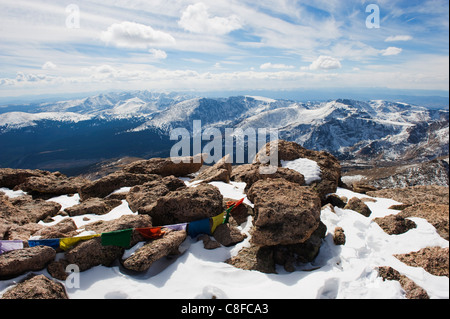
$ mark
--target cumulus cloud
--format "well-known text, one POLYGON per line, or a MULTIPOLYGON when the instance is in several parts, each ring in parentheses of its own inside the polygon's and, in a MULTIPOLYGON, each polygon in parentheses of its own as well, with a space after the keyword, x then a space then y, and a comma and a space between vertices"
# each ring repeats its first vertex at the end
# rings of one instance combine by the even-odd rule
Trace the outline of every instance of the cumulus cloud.
POLYGON ((403 51, 402 50, 401 48, 393 47, 388 47, 387 49, 383 50, 381 50, 381 55, 386 56, 398 55, 399 54, 403 51))
POLYGON ((282 64, 273 64, 269 62, 269 63, 262 64, 260 67, 260 69, 264 70, 273 69, 292 69, 296 67, 288 65, 282 64))
POLYGON ((195 33, 202 33, 218 35, 224 35, 241 28, 242 26, 239 18, 235 15, 227 17, 210 17, 207 6, 202 3, 197 3, 197 4, 188 6, 182 15, 178 23, 183 28, 188 31, 195 33))
POLYGON ((42 67, 43 70, 53 70, 57 68, 57 66, 53 63, 51 61, 47 61, 42 67))
POLYGON ((413 37, 408 35, 399 35, 395 36, 391 36, 385 39, 385 42, 390 42, 405 41, 409 41, 413 39, 413 37))
POLYGON ((340 69, 342 66, 339 60, 330 56, 321 56, 315 60, 309 67, 303 68, 301 69, 318 70, 325 70, 340 69))
POLYGON ((150 26, 145 25, 133 22, 126 22, 112 24, 107 30, 101 33, 101 40, 109 44, 119 47, 135 49, 146 49, 151 46, 158 45, 166 46, 175 44, 175 39, 170 34, 161 31, 155 30, 150 26))
POLYGON ((150 53, 152 58, 155 59, 162 60, 167 58, 167 53, 165 51, 157 49, 150 49, 149 52, 150 53))

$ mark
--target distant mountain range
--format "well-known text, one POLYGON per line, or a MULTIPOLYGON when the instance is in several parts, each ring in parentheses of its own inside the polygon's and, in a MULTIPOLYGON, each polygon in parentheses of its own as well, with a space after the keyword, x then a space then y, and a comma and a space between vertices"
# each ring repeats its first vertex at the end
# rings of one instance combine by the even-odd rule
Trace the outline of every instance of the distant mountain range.
POLYGON ((424 162, 449 153, 449 109, 430 109, 405 103, 378 100, 364 101, 341 99, 324 102, 299 102, 288 100, 277 100, 255 96, 240 96, 225 98, 204 98, 178 94, 154 93, 146 91, 102 94, 81 99, 55 102, 4 106, 0 108, 0 167, 23 168, 37 168, 62 171, 68 174, 77 173, 84 168, 101 161, 123 157, 142 157, 169 156, 170 149, 175 142, 169 139, 170 131, 175 128, 185 128, 192 130, 193 120, 202 120, 203 129, 213 127, 223 130, 227 128, 274 128, 278 129, 280 138, 296 142, 309 149, 329 151, 347 165, 382 165, 401 162, 424 162))

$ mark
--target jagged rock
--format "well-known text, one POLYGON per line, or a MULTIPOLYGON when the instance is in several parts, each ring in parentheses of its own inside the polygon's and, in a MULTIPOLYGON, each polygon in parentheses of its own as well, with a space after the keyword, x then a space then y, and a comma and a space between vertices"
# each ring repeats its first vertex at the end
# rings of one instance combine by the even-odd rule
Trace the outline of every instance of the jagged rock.
POLYGON ((186 239, 187 235, 186 231, 167 231, 162 238, 151 241, 142 247, 136 250, 133 255, 122 261, 124 267, 130 270, 141 272, 148 270, 154 262, 169 255, 179 254, 178 248, 183 242, 186 239))
POLYGON ((346 239, 345 233, 342 227, 336 227, 334 233, 333 237, 333 241, 335 245, 345 245, 346 239))
POLYGON ((347 201, 335 194, 331 194, 327 196, 324 204, 330 204, 334 207, 343 208, 346 206, 347 202, 347 201))
POLYGON ((138 212, 141 214, 151 215, 154 226, 161 226, 195 221, 216 216, 222 213, 222 203, 223 197, 218 188, 208 184, 201 184, 196 187, 179 189, 159 198, 151 204, 140 208, 138 212))
POLYGON ((23 249, 10 251, 0 255, 0 280, 11 278, 15 277, 29 271, 35 271, 40 270, 46 267, 46 265, 56 257, 56 252, 53 248, 44 246, 35 246, 37 247, 25 248, 23 249))
POLYGON ((212 250, 218 248, 222 246, 220 243, 212 239, 211 238, 209 235, 205 234, 198 236, 198 240, 202 240, 203 242, 204 248, 208 250, 212 250))
POLYGON ((318 227, 313 233, 305 242, 296 244, 288 245, 278 245, 273 247, 274 253, 275 263, 279 264, 284 266, 285 270, 291 272, 295 270, 294 263, 305 263, 312 262, 316 258, 319 253, 322 242, 322 240, 325 236, 327 231, 327 227, 324 223, 320 222, 318 227))
POLYGON ((294 142, 290 142, 282 140, 278 140, 277 142, 270 142, 263 146, 262 148, 255 157, 254 163, 259 163, 264 154, 273 154, 276 146, 278 147, 278 166, 281 166, 281 161, 290 161, 302 158, 310 159, 317 163, 321 170, 321 180, 313 182, 310 186, 319 194, 321 200, 325 200, 326 196, 331 193, 335 193, 340 181, 341 175, 341 166, 339 161, 332 155, 323 151, 316 151, 307 149, 294 142))
POLYGON ((251 245, 250 247, 246 247, 240 250, 237 255, 225 261, 228 264, 232 265, 237 268, 245 270, 253 270, 269 274, 276 273, 275 269, 275 265, 272 247, 262 247, 251 245))
POLYGON ((408 207, 399 213, 399 215, 405 218, 410 217, 416 217, 425 219, 434 226, 441 237, 449 241, 449 206, 445 204, 437 204, 428 202, 428 203, 419 204, 408 207))
POLYGON ((229 224, 223 224, 218 226, 213 234, 214 238, 222 245, 226 247, 232 246, 243 241, 247 236, 246 235, 241 233, 238 228, 233 226, 229 224))
POLYGON ((371 214, 372 213, 368 206, 361 200, 359 198, 355 197, 350 199, 344 208, 345 209, 347 209, 355 211, 366 217, 369 217, 371 214))
POLYGON ((77 205, 70 207, 66 208, 65 211, 70 217, 77 216, 88 214, 103 215, 108 213, 117 206, 121 205, 122 201, 121 200, 113 199, 90 198, 85 201, 77 205))
POLYGON ((215 181, 222 181, 226 183, 230 183, 230 176, 232 171, 231 156, 228 154, 219 161, 213 166, 208 168, 195 177, 193 181, 197 181, 201 180, 205 183, 209 183, 215 181))
MULTIPOLYGON (((238 226, 242 224, 248 220, 248 216, 253 216, 254 214, 253 208, 245 203, 243 203, 237 207, 231 212, 230 222, 233 226, 235 221, 235 226, 238 226)), ((224 198, 223 201, 223 209, 221 210, 226 211, 228 208, 227 203, 230 202, 236 202, 236 200, 228 198, 224 198)))
POLYGON ((32 234, 34 236, 39 236, 42 238, 40 239, 61 238, 68 237, 76 235, 77 226, 74 221, 70 218, 65 218, 56 224, 51 226, 44 227, 32 234))
MULTIPOLYGON (((113 246, 102 246, 101 242, 101 238, 94 238, 89 240, 81 242, 65 253, 65 260, 70 264, 75 264, 83 271, 99 265, 109 266, 116 260, 121 257, 124 251, 124 248, 113 246)), ((106 221, 100 221, 88 224, 84 226, 86 231, 93 231, 96 233, 105 233, 120 230, 149 227, 152 227, 151 218, 147 216, 125 215, 116 220, 106 221)), ((136 231, 133 231, 133 233, 130 244, 132 246, 145 239, 136 231)))
POLYGON ((308 187, 303 186, 281 179, 272 179, 268 180, 260 180, 253 184, 248 193, 248 197, 254 204, 255 215, 251 232, 252 237, 251 240, 255 245, 264 246, 268 246, 296 244, 305 242, 319 226, 320 220, 321 206, 320 197, 308 187))
POLYGON ((374 220, 384 231, 390 235, 397 235, 402 234, 406 232, 411 229, 418 227, 412 220, 406 219, 400 215, 391 215, 383 217, 375 218, 374 220))
POLYGON ((33 177, 49 176, 54 174, 47 171, 35 170, 22 169, 0 168, 0 188, 6 188, 13 189, 17 186, 26 182, 28 178, 33 177))
POLYGON ((303 175, 291 169, 280 167, 279 166, 274 174, 263 174, 260 169, 262 165, 256 164, 245 164, 233 168, 231 176, 231 180, 238 182, 246 182, 245 192, 248 192, 248 189, 257 181, 263 179, 270 179, 283 178, 287 180, 300 185, 304 185, 305 180, 303 175))
POLYGON ((34 197, 42 197, 49 198, 62 195, 74 194, 78 192, 79 189, 89 182, 88 180, 78 177, 67 177, 61 174, 53 175, 30 177, 26 181, 17 187, 26 192, 34 197))
POLYGON ((11 224, 10 223, 4 236, 5 241, 6 240, 21 240, 25 241, 29 239, 32 235, 44 228, 46 227, 42 225, 35 223, 29 223, 24 225, 11 224))
POLYGON ((369 184, 365 183, 358 181, 360 182, 354 182, 351 187, 352 191, 363 194, 365 194, 368 192, 375 191, 379 190, 377 188, 369 184))
POLYGON ((43 275, 33 275, 31 278, 29 277, 22 282, 18 284, 14 287, 10 289, 3 294, 2 299, 69 299, 64 287, 61 283, 51 280, 43 275))
POLYGON ((135 174, 155 174, 163 176, 168 176, 173 175, 177 177, 182 177, 199 171, 203 164, 205 156, 204 154, 200 154, 193 157, 187 157, 175 158, 174 160, 179 161, 176 163, 170 158, 155 158, 148 160, 144 160, 135 162, 125 166, 122 171, 135 174))
POLYGON ((124 172, 115 172, 100 179, 86 184, 79 189, 80 199, 83 201, 93 197, 103 198, 109 195, 114 191, 119 189, 123 187, 131 187, 144 184, 144 183, 156 180, 160 178, 160 176, 152 174, 136 174, 124 172))
POLYGON ((422 288, 413 282, 412 280, 405 276, 400 274, 398 271, 391 267, 385 266, 377 268, 379 276, 383 278, 383 280, 394 280, 399 282, 404 290, 405 290, 407 299, 429 299, 427 292, 422 288))
POLYGON ((169 192, 174 191, 178 189, 186 188, 185 183, 178 178, 173 176, 170 176, 159 179, 131 188, 126 197, 128 203, 130 208, 133 212, 137 212, 141 208, 152 204, 158 200, 158 198, 168 194, 169 192))
POLYGON ((398 254, 394 256, 404 263, 410 266, 415 267, 420 267, 425 269, 429 273, 436 276, 445 276, 449 277, 449 248, 435 247, 428 247, 418 251, 405 254, 398 254))
POLYGON ((105 266, 111 266, 116 259, 120 258, 124 252, 124 248, 113 246, 102 246, 101 242, 101 238, 94 238, 89 240, 81 242, 73 248, 65 253, 65 260, 70 264, 74 264, 79 267, 80 271, 84 271, 96 266, 102 265, 105 266))
POLYGON ((0 198, 0 218, 18 225, 23 225, 29 223, 36 223, 44 219, 49 216, 53 216, 60 211, 61 205, 55 202, 40 200, 42 199, 34 200, 29 194, 14 198, 7 198, 4 196, 0 198))

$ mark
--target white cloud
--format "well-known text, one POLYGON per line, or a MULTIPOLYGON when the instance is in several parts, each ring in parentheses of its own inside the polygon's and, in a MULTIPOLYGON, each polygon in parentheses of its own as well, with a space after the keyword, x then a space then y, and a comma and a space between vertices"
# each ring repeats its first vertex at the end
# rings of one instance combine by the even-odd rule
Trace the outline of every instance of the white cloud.
POLYGON ((228 17, 210 17, 207 6, 202 3, 197 3, 197 4, 188 6, 182 15, 178 23, 183 28, 188 31, 195 33, 201 33, 219 35, 224 35, 241 28, 242 25, 238 16, 232 15, 228 17))
POLYGON ((320 70, 325 70, 340 69, 342 66, 339 60, 330 56, 321 56, 315 60, 310 66, 306 68, 301 68, 303 69, 316 70, 322 69, 320 70))
POLYGON ((51 61, 47 61, 42 67, 43 70, 53 70, 57 68, 57 66, 53 63, 51 61))
POLYGON ((390 42, 405 41, 409 41, 413 39, 413 37, 408 35, 399 35, 395 36, 391 36, 385 39, 385 42, 390 42))
POLYGON ((387 49, 383 50, 381 50, 381 54, 384 56, 389 56, 401 54, 402 50, 401 48, 393 47, 388 47, 387 49))
POLYGON ((151 26, 125 21, 126 22, 112 24, 107 30, 101 33, 101 39, 108 44, 112 44, 118 47, 137 49, 146 49, 150 46, 159 45, 166 46, 175 44, 175 39, 169 34, 165 32, 154 30, 151 26))
POLYGON ((264 70, 273 69, 292 69, 296 67, 288 65, 282 64, 273 64, 269 62, 269 63, 262 64, 260 67, 260 69, 264 70))
POLYGON ((160 60, 160 59, 162 60, 167 58, 167 53, 165 51, 157 49, 150 49, 149 52, 150 53, 152 58, 160 60))

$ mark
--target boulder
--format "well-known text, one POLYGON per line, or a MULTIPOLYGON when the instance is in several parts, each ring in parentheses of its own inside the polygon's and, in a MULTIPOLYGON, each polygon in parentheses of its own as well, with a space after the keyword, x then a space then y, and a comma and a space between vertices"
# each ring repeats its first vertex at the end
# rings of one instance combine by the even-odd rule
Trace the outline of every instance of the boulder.
POLYGON ((56 252, 53 248, 44 246, 35 246, 37 247, 25 248, 23 249, 10 251, 0 255, 0 280, 2 280, 15 277, 29 271, 36 271, 45 268, 48 263, 54 260, 56 256, 56 252))
POLYGON ((266 154, 269 155, 270 149, 273 154, 275 147, 277 147, 278 155, 278 166, 281 166, 281 161, 290 161, 302 158, 309 159, 317 163, 321 170, 321 180, 313 182, 310 186, 317 192, 322 200, 324 200, 328 194, 335 193, 341 178, 341 165, 337 158, 325 151, 316 151, 307 149, 294 142, 290 142, 283 140, 279 140, 274 143, 272 142, 267 143, 258 153, 255 157, 254 163, 260 163, 260 159, 266 154))
POLYGON ((69 299, 64 287, 61 283, 51 280, 43 275, 34 275, 27 278, 22 282, 18 284, 12 288, 8 290, 3 294, 2 299, 16 299, 20 300, 25 299, 69 299))
MULTIPOLYGON (((123 255, 124 248, 113 246, 102 246, 101 238, 95 238, 81 242, 76 245, 71 249, 66 252, 64 257, 68 265, 69 264, 77 264, 81 271, 84 271, 99 265, 110 266, 119 258, 123 255)), ((151 218, 147 216, 125 215, 118 219, 109 221, 100 221, 88 224, 84 226, 86 231, 92 231, 96 233, 103 233, 133 228, 140 228, 151 227, 151 218)), ((134 231, 131 239, 130 246, 132 246, 145 239, 136 231, 134 231)))
POLYGON ((200 154, 193 157, 181 157, 172 159, 170 158, 155 158, 148 160, 144 160, 135 162, 125 166, 123 169, 124 172, 136 174, 154 174, 164 176, 168 176, 173 175, 177 177, 182 177, 199 171, 203 164, 205 156, 204 154, 200 154))
POLYGON ((384 266, 382 267, 378 267, 377 271, 378 271, 379 276, 383 278, 383 280, 392 280, 399 281, 403 289, 405 290, 407 299, 429 299, 427 292, 422 288, 413 282, 412 280, 405 276, 400 274, 398 271, 391 267, 384 266))
POLYGON ((257 181, 263 179, 270 179, 283 178, 287 180, 300 185, 304 185, 305 181, 304 176, 296 171, 288 168, 278 167, 274 174, 263 174, 260 169, 262 165, 256 164, 245 164, 233 168, 231 176, 231 181, 242 182, 246 183, 245 193, 257 181))
POLYGON ((335 245, 345 245, 346 239, 345 233, 343 229, 340 227, 336 227, 334 233, 333 237, 333 241, 335 245))
POLYGON ((160 178, 160 176, 152 174, 137 174, 118 171, 99 179, 86 184, 80 188, 79 192, 80 198, 83 201, 93 197, 103 198, 109 195, 113 192, 123 187, 131 187, 144 184, 144 183, 156 180, 160 178))
POLYGON ((34 200, 30 195, 26 195, 14 198, 8 198, 4 196, 0 197, 0 218, 18 225, 23 225, 29 223, 36 223, 44 219, 49 216, 53 216, 59 212, 61 208, 60 204, 54 202, 41 200, 41 199, 34 200))
POLYGON ((252 245, 249 247, 242 248, 237 255, 225 261, 226 263, 231 265, 237 268, 245 270, 253 270, 269 274, 276 273, 272 247, 263 247, 252 245))
POLYGON ((208 184, 202 184, 194 187, 179 189, 159 198, 152 204, 142 207, 138 210, 139 214, 151 215, 154 226, 162 226, 195 221, 216 216, 223 212, 222 207, 223 197, 218 188, 208 184))
POLYGON ((388 216, 375 218, 374 220, 384 231, 390 235, 397 235, 402 234, 406 232, 411 229, 418 227, 412 220, 406 219, 400 215, 389 215, 388 216))
POLYGON ((124 267, 130 270, 141 272, 148 270, 154 262, 169 255, 179 254, 178 247, 183 243, 187 236, 186 231, 167 231, 162 238, 151 241, 135 251, 133 255, 122 261, 124 267))
POLYGON ((357 212, 366 217, 369 217, 371 214, 372 213, 368 206, 361 200, 358 198, 355 197, 350 199, 344 208, 345 209, 352 210, 357 212))
POLYGON ((229 247, 241 242, 247 237, 245 234, 241 233, 239 229, 236 227, 229 224, 220 224, 216 229, 213 235, 217 242, 226 247, 229 247))
POLYGON ((168 176, 131 188, 126 197, 128 203, 130 208, 133 212, 137 212, 141 208, 150 205, 154 203, 161 197, 168 194, 169 192, 174 191, 180 189, 186 188, 186 187, 183 181, 173 176, 168 176))
POLYGON ((8 237, 3 239, 7 240, 21 240, 26 241, 33 235, 37 232, 45 228, 43 225, 35 223, 30 223, 22 225, 13 224, 9 224, 6 235, 8 237))
POLYGON ((90 198, 85 201, 75 206, 69 207, 64 210, 70 217, 77 216, 88 214, 103 215, 108 213, 117 206, 121 205, 122 201, 121 200, 113 199, 90 198))
POLYGON ((79 233, 76 232, 77 226, 74 221, 70 218, 65 218, 53 226, 47 226, 40 229, 32 234, 34 236, 40 236, 40 239, 61 238, 75 236, 79 233))
POLYGON ((195 181, 202 181, 205 183, 209 183, 215 181, 222 181, 226 183, 230 183, 230 177, 232 170, 232 162, 230 154, 228 154, 219 161, 213 166, 208 168, 203 171, 192 180, 195 181))
POLYGON ((0 188, 6 188, 13 189, 17 186, 22 184, 26 182, 28 178, 33 177, 49 176, 54 174, 47 171, 35 170, 22 169, 0 168, 0 188))
POLYGON ((23 183, 17 187, 26 192, 34 197, 40 197, 49 198, 62 195, 73 194, 77 193, 79 189, 89 182, 88 180, 83 178, 77 177, 67 177, 61 174, 50 174, 52 175, 30 177, 23 183))
POLYGON ((284 179, 271 179, 269 180, 260 180, 253 184, 248 193, 249 200, 253 202, 255 215, 251 232, 252 237, 251 240, 255 245, 264 246, 286 245, 302 243, 306 241, 319 226, 321 209, 321 201, 317 194, 308 187, 302 186, 288 181, 284 179))

